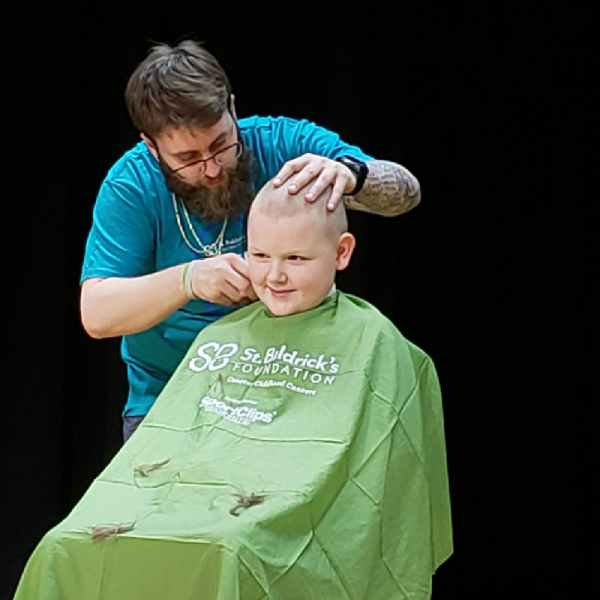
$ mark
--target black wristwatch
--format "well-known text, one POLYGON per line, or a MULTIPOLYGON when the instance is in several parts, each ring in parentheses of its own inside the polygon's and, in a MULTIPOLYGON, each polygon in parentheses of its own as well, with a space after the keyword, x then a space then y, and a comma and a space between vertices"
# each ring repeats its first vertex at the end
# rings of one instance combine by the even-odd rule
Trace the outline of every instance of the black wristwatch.
POLYGON ((361 190, 368 174, 368 167, 366 163, 360 160, 350 156, 342 156, 336 160, 350 169, 356 177, 356 186, 350 193, 345 195, 353 196, 359 193, 361 190))

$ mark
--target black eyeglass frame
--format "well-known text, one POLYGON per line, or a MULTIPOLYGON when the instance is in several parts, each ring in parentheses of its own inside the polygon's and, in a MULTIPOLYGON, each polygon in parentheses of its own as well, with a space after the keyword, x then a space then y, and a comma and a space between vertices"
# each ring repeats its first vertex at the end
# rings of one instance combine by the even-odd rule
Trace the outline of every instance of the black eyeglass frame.
MULTIPOLYGON (((204 174, 206 170, 206 164, 213 160, 218 166, 222 167, 227 166, 227 163, 222 163, 218 161, 218 155, 226 152, 234 147, 237 147, 235 154, 230 160, 234 160, 243 154, 244 144, 240 129, 229 105, 227 110, 232 117, 237 134, 238 140, 234 143, 218 151, 211 156, 205 159, 198 159, 184 165, 173 170, 166 162, 163 156, 162 161, 165 166, 171 173, 176 174, 182 171, 182 170, 202 164, 204 165, 200 173, 200 174, 204 174)), ((162 157, 157 144, 155 140, 149 136, 147 136, 152 142, 158 154, 162 157)))
POLYGON ((235 147, 237 147, 235 154, 236 155, 231 157, 231 161, 237 158, 243 153, 243 142, 240 140, 220 150, 211 156, 205 159, 198 159, 184 165, 175 169, 170 168, 165 161, 165 164, 172 174, 177 174, 183 170, 203 164, 204 165, 200 173, 203 174, 206 170, 206 164, 212 160, 220 167, 227 166, 228 163, 219 162, 218 157, 219 155, 228 151, 235 147))

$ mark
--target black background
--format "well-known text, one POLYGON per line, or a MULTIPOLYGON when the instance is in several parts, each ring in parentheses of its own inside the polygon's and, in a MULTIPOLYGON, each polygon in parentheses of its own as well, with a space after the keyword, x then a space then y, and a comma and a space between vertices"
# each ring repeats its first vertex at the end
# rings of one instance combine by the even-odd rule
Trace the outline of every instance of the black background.
MULTIPOLYGON (((11 106, 5 117, 4 155, 17 164, 5 163, 5 179, 16 187, 5 199, 4 318, 9 332, 3 358, 0 594, 9 599, 28 556, 45 531, 62 519, 119 447, 125 378, 116 340, 93 341, 82 332, 78 312, 79 271, 97 189, 111 164, 138 139, 124 108, 123 91, 129 75, 154 41, 174 43, 189 35, 204 42, 225 67, 234 88, 238 115, 283 115, 314 120, 378 158, 401 162, 419 178, 423 197, 421 205, 405 216, 389 219, 362 214, 350 215, 359 246, 349 270, 339 277, 340 288, 371 301, 436 362, 443 390, 456 552, 434 577, 434 598, 484 598, 490 589, 517 598, 541 586, 546 566, 557 557, 556 545, 549 542, 546 517, 554 494, 573 480, 557 429, 547 417, 560 415, 562 433, 574 425, 562 402, 573 397, 573 364, 584 361, 579 342, 585 319, 578 307, 583 291, 582 236, 574 221, 587 199, 575 192, 583 151, 576 138, 589 124, 579 85, 591 75, 585 69, 585 15, 564 4, 432 3, 398 0, 393 3, 332 2, 283 4, 274 10, 256 3, 127 3, 116 12, 92 3, 79 10, 59 3, 24 16, 15 26, 5 53, 3 95, 11 106)), ((550 537, 556 542, 566 524, 556 518, 550 537)))

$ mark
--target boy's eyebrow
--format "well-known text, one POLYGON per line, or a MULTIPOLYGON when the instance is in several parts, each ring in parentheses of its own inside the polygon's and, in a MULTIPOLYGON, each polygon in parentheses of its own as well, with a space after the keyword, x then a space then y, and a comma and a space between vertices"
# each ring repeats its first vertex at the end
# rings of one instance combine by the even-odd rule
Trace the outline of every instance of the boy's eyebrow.
POLYGON ((248 253, 256 253, 254 252, 266 253, 261 248, 255 245, 250 245, 249 243, 248 248, 248 253))
MULTIPOLYGON (((280 254, 282 256, 310 256, 312 253, 311 248, 305 247, 300 248, 296 248, 288 249, 283 250, 280 254)), ((260 253, 270 255, 271 253, 256 246, 252 245, 248 245, 248 254, 256 253, 260 253)), ((276 254, 279 255, 279 253, 276 254)))

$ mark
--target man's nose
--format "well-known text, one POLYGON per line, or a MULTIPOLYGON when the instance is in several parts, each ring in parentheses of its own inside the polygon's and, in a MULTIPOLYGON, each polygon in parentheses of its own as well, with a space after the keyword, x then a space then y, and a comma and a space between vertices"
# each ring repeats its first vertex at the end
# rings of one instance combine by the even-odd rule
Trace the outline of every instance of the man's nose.
POLYGON ((204 175, 210 178, 214 178, 219 176, 223 167, 219 165, 212 159, 205 162, 205 170, 204 175))

